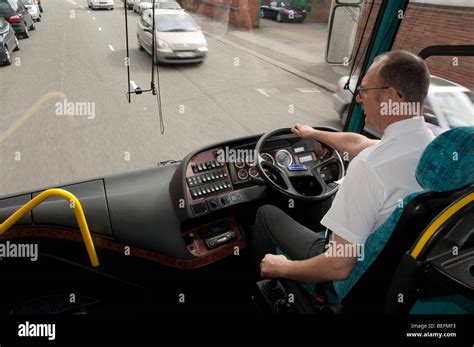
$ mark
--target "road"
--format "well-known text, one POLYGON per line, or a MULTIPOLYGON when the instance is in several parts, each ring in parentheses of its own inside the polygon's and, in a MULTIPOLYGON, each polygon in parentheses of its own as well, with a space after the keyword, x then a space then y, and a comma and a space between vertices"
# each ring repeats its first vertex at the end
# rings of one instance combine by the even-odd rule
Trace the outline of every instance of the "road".
MULTIPOLYGON (((329 93, 313 84, 257 57, 245 50, 208 36, 209 56, 203 64, 180 66, 159 66, 165 133, 161 135, 156 97, 148 93, 132 97, 132 104, 126 100, 127 77, 124 59, 126 55, 124 9, 121 1, 117 0, 114 11, 89 11, 86 0, 44 0, 44 16, 29 39, 20 40, 21 50, 13 54, 14 64, 0 69, 0 196, 106 175, 151 167, 164 160, 182 158, 197 147, 237 137, 265 132, 282 127, 289 127, 297 122, 305 124, 339 126, 329 93), (87 105, 93 113, 69 115, 58 107, 72 103, 87 105)), ((139 16, 128 10, 131 66, 131 79, 144 89, 150 87, 151 59, 147 53, 137 50, 136 25, 139 16)))

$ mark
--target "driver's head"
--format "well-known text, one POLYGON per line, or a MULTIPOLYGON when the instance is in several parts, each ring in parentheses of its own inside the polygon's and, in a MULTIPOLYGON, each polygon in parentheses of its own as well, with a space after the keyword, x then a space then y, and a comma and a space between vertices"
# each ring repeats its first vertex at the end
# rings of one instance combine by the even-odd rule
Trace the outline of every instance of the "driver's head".
POLYGON ((366 118, 366 124, 375 130, 381 132, 389 125, 397 121, 413 117, 422 113, 424 101, 428 92, 430 81, 430 74, 426 63, 419 57, 405 50, 395 50, 383 54, 375 58, 367 73, 363 79, 356 100, 363 107, 366 118))

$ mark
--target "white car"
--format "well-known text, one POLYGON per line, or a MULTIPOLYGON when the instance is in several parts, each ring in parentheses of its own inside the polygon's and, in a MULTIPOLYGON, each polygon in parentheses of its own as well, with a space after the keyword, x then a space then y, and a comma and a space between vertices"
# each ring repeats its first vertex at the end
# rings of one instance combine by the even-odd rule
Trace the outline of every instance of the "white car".
MULTIPOLYGON (((474 126, 474 93, 467 88, 452 81, 447 80, 437 76, 431 75, 430 80, 430 85, 424 105, 423 114, 428 125, 435 135, 451 128, 462 126, 474 126)), ((341 77, 337 83, 336 87, 336 91, 333 95, 333 104, 335 109, 338 113, 343 124, 346 122, 349 108, 353 96, 351 91, 354 91, 357 83, 358 76, 352 76, 348 86, 350 90, 344 88, 349 76, 341 77)), ((373 136, 381 136, 378 133, 369 127, 364 129, 373 136)))
POLYGON ((87 0, 88 4, 88 7, 91 9, 108 9, 113 10, 114 8, 114 0, 87 0))
MULTIPOLYGON (((161 62, 168 63, 187 63, 202 62, 208 54, 208 47, 207 42, 200 28, 189 14, 183 11, 158 9, 155 9, 155 63, 161 62)), ((138 22, 137 27, 137 37, 139 49, 144 50, 152 54, 153 41, 152 30, 152 10, 145 10, 138 22)))
POLYGON ((36 0, 22 0, 22 2, 26 8, 27 8, 29 13, 31 14, 33 20, 37 22, 41 21, 41 16, 39 6, 36 0))

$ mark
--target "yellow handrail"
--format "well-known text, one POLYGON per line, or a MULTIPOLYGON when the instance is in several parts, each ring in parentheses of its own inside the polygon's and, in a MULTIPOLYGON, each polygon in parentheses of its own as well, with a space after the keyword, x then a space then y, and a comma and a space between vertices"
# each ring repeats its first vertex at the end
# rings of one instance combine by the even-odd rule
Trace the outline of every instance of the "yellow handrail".
POLYGON ((3 234, 20 219, 27 213, 45 200, 51 197, 60 197, 66 199, 72 204, 70 208, 73 208, 76 219, 78 223, 89 257, 93 267, 99 266, 98 258, 95 249, 80 201, 71 193, 62 189, 48 189, 32 199, 14 213, 0 225, 0 236, 3 234))

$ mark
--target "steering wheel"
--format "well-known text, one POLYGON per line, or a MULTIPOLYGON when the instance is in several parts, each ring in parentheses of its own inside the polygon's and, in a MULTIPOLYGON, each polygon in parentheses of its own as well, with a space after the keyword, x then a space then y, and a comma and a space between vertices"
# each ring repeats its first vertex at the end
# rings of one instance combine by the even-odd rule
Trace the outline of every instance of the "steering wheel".
MULTIPOLYGON (((291 198, 313 201, 325 199, 336 193, 340 184, 332 182, 328 184, 325 181, 321 171, 325 167, 332 163, 336 163, 338 170, 337 180, 341 179, 344 175, 344 163, 338 152, 334 149, 328 146, 332 151, 330 157, 311 163, 305 164, 290 165, 285 167, 265 161, 261 156, 262 150, 268 140, 277 135, 289 134, 293 134, 290 128, 282 128, 267 133, 262 136, 257 143, 255 149, 255 154, 257 157, 256 166, 260 175, 266 184, 281 193, 291 198), (296 190, 291 180, 295 178, 307 178, 314 179, 321 188, 321 192, 317 195, 307 195, 296 190), (283 182, 285 186, 279 184, 268 175, 267 171, 273 174, 283 182)), ((334 130, 330 128, 324 128, 328 130, 334 130)))

